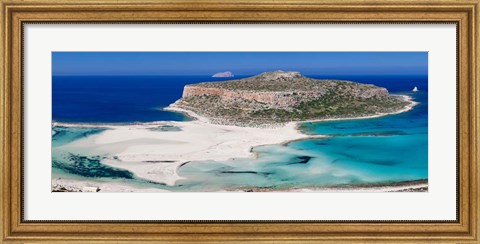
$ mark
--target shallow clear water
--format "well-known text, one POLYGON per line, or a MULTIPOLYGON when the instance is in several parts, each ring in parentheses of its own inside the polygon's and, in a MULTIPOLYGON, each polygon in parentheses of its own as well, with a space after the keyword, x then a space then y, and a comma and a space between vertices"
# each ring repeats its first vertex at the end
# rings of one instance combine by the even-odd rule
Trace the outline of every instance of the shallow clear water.
MULTIPOLYGON (((282 145, 270 145, 253 148, 258 155, 258 159, 239 159, 222 162, 209 161, 188 163, 179 168, 179 174, 187 180, 179 180, 175 186, 168 186, 146 182, 127 171, 106 166, 101 163, 102 159, 114 152, 109 148, 81 148, 73 146, 72 142, 100 133, 105 129, 99 128, 57 127, 53 128, 52 146, 53 176, 86 180, 120 182, 142 187, 153 187, 176 191, 209 191, 262 188, 284 189, 377 183, 385 183, 428 178, 428 94, 426 77, 344 77, 351 80, 384 86, 394 93, 411 95, 419 104, 412 110, 401 114, 369 119, 309 123, 302 124, 301 130, 309 134, 321 134, 331 136, 327 138, 297 141, 282 145), (416 85, 421 91, 414 93, 408 92, 416 85)), ((118 88, 120 94, 110 94, 104 102, 110 105, 89 112, 89 103, 64 105, 54 108, 54 119, 59 121, 74 122, 122 122, 168 120, 184 120, 183 116, 150 109, 165 106, 175 101, 179 96, 177 91, 175 96, 154 101, 149 99, 129 105, 133 110, 126 109, 125 114, 118 114, 111 119, 107 114, 96 118, 95 114, 108 110, 108 106, 121 106, 115 99, 122 95, 128 87, 118 88), (136 114, 142 114, 142 106, 148 108, 146 113, 137 118, 136 114), (64 114, 64 110, 70 111, 64 114), (82 117, 84 112, 88 114, 82 117)), ((159 127, 158 130, 167 133, 174 133, 179 129, 174 127, 159 127)), ((146 93, 161 92, 159 88, 150 90, 146 93)), ((205 77, 196 77, 196 81, 204 81, 205 77)), ((93 104, 102 103, 94 99, 93 104)), ((64 101, 67 97, 56 98, 64 101)), ((183 82, 184 77, 176 77, 183 82)), ((86 97, 96 97, 93 93, 86 97)), ((146 83, 152 86, 152 80, 146 83)))

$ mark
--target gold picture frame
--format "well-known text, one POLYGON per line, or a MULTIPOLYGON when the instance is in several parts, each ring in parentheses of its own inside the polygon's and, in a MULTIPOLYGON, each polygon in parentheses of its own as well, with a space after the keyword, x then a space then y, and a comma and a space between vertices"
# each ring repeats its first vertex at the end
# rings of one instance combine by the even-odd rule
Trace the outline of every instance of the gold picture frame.
POLYGON ((388 0, 383 1, 367 0, 347 0, 343 1, 327 0, 281 0, 277 1, 263 0, 252 2, 245 0, 229 1, 205 0, 197 1, 139 0, 121 0, 115 1, 95 0, 1 0, 1 32, 2 36, 1 55, 1 115, 0 126, 2 131, 0 139, 2 206, 0 213, 1 225, 1 243, 101 243, 214 242, 231 242, 254 243, 276 242, 295 243, 365 243, 370 242, 393 243, 477 243, 479 239, 478 149, 480 112, 479 75, 479 14, 480 2, 476 0, 429 0, 410 1, 388 0), (457 177, 457 221, 451 221, 27 221, 23 219, 22 173, 23 149, 23 68, 22 28, 25 23, 149 23, 153 21, 181 23, 275 23, 288 22, 307 23, 311 22, 360 23, 455 23, 457 27, 457 123, 458 172, 457 177))

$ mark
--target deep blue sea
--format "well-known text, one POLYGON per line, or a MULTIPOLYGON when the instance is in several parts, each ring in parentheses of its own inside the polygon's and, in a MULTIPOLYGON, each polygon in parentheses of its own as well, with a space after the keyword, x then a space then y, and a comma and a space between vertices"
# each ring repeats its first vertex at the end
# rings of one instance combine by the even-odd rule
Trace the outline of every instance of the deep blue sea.
MULTIPOLYGON (((64 162, 55 156, 55 148, 102 131, 97 128, 54 127, 53 144, 54 159, 53 170, 54 174, 73 177, 103 179, 115 181, 122 179, 133 184, 139 184, 179 191, 209 191, 247 187, 289 188, 296 187, 314 187, 395 182, 428 178, 428 78, 424 76, 355 76, 338 76, 309 76, 320 79, 340 79, 372 84, 387 88, 390 93, 411 95, 419 104, 412 110, 404 113, 377 118, 368 119, 305 123, 301 127, 304 133, 331 135, 329 138, 315 139, 292 142, 286 145, 268 145, 253 149, 260 154, 258 159, 243 159, 227 162, 189 163, 179 169, 179 175, 189 180, 179 180, 175 186, 151 185, 124 171, 101 166, 101 160, 91 160, 80 168, 71 167, 71 162, 64 162), (410 91, 416 86, 420 91, 415 93, 410 91)), ((53 81, 53 121, 79 123, 121 123, 189 120, 184 115, 160 110, 181 97, 183 85, 207 81, 219 81, 233 78, 213 78, 206 76, 54 76, 53 81)))
POLYGON ((53 112, 53 120, 63 122, 108 123, 122 123, 141 122, 164 121, 170 120, 175 121, 180 121, 188 119, 181 114, 160 110, 165 107, 174 102, 182 96, 183 87, 187 84, 209 81, 221 81, 227 78, 214 78, 207 76, 55 76, 52 78, 53 112))
MULTIPOLYGON (((52 80, 53 108, 53 120, 63 122, 86 122, 117 123, 140 122, 163 121, 167 120, 182 121, 186 118, 181 114, 159 110, 174 102, 181 97, 184 85, 207 81, 221 81, 233 78, 214 78, 207 76, 54 76, 52 80)), ((427 77, 408 76, 309 76, 315 78, 323 78, 342 79, 378 85, 386 88, 392 93, 409 91, 416 85, 421 91, 427 91, 427 77)), ((247 76, 238 76, 233 79, 243 78, 247 76)))

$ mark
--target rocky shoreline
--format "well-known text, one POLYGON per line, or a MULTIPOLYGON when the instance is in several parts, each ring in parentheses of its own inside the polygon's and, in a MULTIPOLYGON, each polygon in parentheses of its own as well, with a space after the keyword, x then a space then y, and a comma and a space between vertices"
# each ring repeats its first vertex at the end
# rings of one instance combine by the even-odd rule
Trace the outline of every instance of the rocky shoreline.
MULTIPOLYGON (((414 192, 428 192, 428 180, 424 179, 419 180, 405 181, 398 182, 365 184, 343 185, 336 186, 314 187, 307 187, 303 188, 293 187, 288 188, 262 187, 245 187, 230 189, 220 192, 299 192, 310 193, 333 192, 414 192)), ((115 183, 87 183, 58 178, 52 181, 52 192, 86 192, 93 193, 116 192, 168 192, 170 191, 154 188, 139 188, 122 185, 115 183)))
POLYGON ((303 188, 293 187, 281 189, 270 187, 247 187, 233 190, 231 191, 254 192, 428 192, 428 180, 424 179, 419 179, 421 180, 417 180, 394 182, 383 183, 361 184, 350 184, 336 185, 320 187, 307 187, 303 188))
POLYGON ((352 117, 341 117, 329 118, 317 119, 301 121, 294 121, 274 123, 260 123, 256 121, 245 122, 231 121, 227 119, 221 118, 215 118, 203 116, 189 109, 184 106, 180 106, 175 102, 162 110, 181 113, 195 120, 198 120, 207 123, 222 125, 245 127, 260 128, 277 128, 285 126, 285 124, 290 123, 296 123, 298 126, 302 123, 327 121, 350 120, 367 119, 380 117, 397 114, 405 112, 412 110, 414 106, 418 105, 419 103, 413 100, 413 98, 407 95, 391 95, 396 96, 406 102, 405 106, 397 110, 391 112, 385 113, 380 113, 367 115, 363 115, 352 117))
POLYGON ((268 126, 290 122, 296 122, 318 120, 338 120, 342 119, 376 117, 398 112, 412 103, 399 96, 389 94, 388 89, 370 84, 366 84, 343 80, 320 80, 306 77, 297 72, 273 71, 242 79, 216 82, 207 82, 185 85, 181 98, 171 105, 171 108, 184 109, 209 118, 211 123, 229 125, 251 127, 268 126))

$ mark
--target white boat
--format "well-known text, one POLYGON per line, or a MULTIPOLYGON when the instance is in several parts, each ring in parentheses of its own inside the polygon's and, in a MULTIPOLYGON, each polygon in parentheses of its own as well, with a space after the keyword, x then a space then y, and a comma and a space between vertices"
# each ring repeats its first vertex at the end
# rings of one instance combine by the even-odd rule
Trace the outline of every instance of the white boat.
POLYGON ((417 90, 419 89, 415 86, 412 91, 415 92, 419 91, 417 90))

